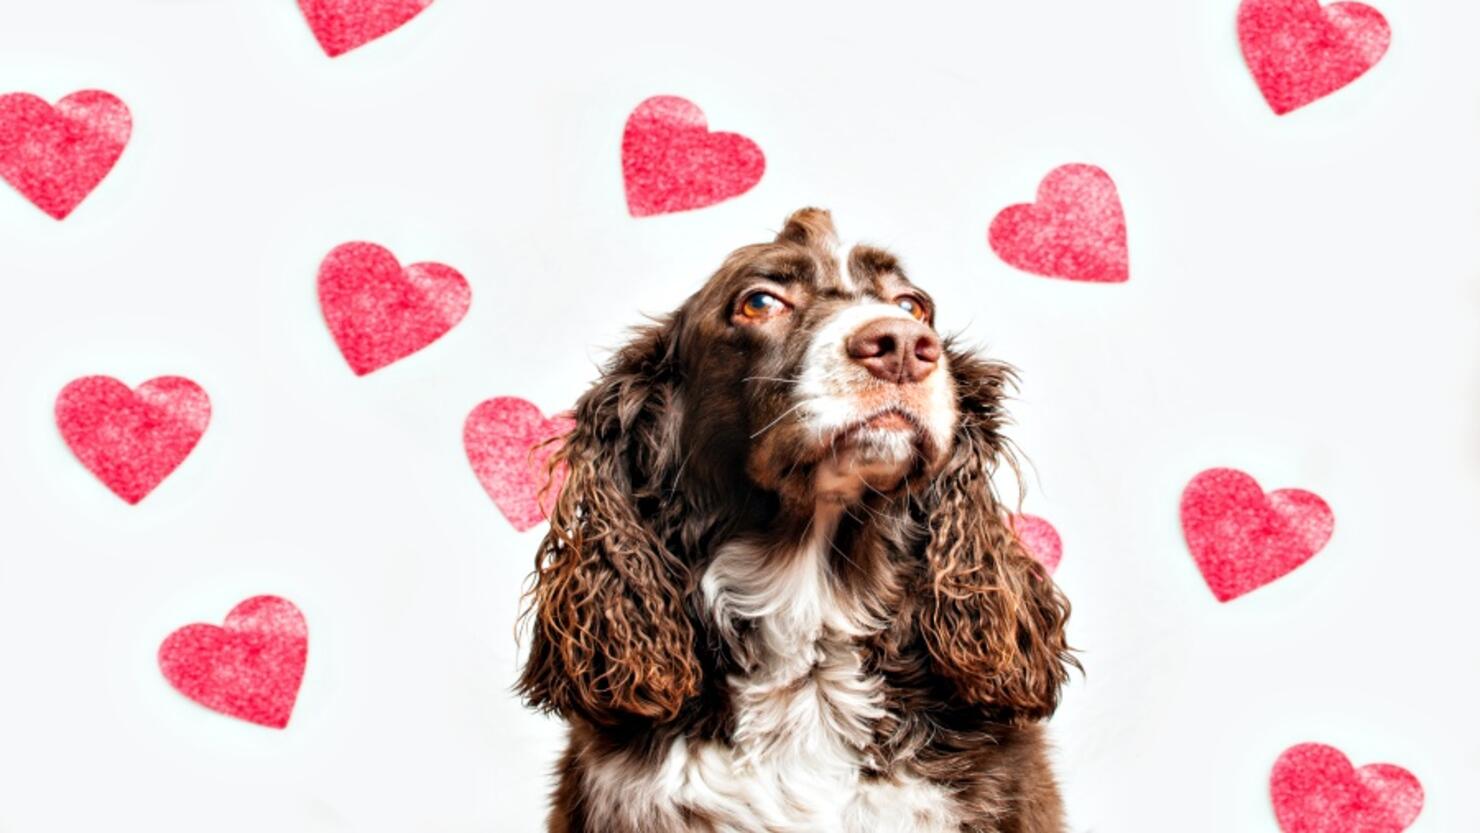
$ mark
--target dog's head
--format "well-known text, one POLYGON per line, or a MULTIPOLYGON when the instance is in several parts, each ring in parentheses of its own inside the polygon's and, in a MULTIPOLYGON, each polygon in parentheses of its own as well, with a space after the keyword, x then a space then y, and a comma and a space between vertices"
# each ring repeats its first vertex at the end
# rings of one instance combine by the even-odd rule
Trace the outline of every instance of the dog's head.
POLYGON ((827 211, 806 208, 793 214, 773 241, 740 248, 677 311, 639 332, 575 408, 576 426, 555 458, 570 468, 537 562, 532 650, 519 686, 531 703, 601 723, 632 717, 671 719, 699 692, 703 671, 696 655, 695 569, 727 535, 764 529, 797 535, 817 515, 865 503, 863 516, 893 524, 887 539, 916 549, 919 604, 912 607, 911 633, 962 697, 1031 718, 1052 712, 1064 674, 1063 622, 1068 608, 1049 580, 1021 548, 990 482, 1003 453, 1001 400, 1011 377, 1004 366, 955 349, 934 330, 935 305, 890 253, 872 246, 840 244, 827 211))
POLYGON ((818 502, 854 502, 870 491, 889 493, 920 482, 939 469, 950 449, 957 420, 956 393, 947 352, 933 327, 934 309, 929 295, 910 281, 895 258, 879 248, 841 244, 826 211, 805 209, 794 214, 773 242, 744 247, 731 255, 705 286, 682 306, 670 326, 679 348, 677 359, 684 418, 680 442, 692 458, 721 469, 704 473, 720 480, 746 477, 751 485, 779 496, 790 512, 808 514, 818 502))

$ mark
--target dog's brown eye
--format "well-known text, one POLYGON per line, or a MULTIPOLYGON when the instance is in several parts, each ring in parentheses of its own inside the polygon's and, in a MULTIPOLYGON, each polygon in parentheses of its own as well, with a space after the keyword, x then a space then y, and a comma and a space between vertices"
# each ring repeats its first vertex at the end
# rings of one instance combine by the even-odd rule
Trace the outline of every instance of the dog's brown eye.
POLYGON ((785 302, 769 292, 759 291, 751 293, 744 298, 740 307, 740 314, 746 319, 753 321, 765 320, 776 316, 784 312, 787 308, 785 302))
POLYGON ((913 296, 906 295, 896 299, 896 304, 907 312, 917 320, 924 321, 927 316, 927 309, 924 303, 919 299, 913 296))

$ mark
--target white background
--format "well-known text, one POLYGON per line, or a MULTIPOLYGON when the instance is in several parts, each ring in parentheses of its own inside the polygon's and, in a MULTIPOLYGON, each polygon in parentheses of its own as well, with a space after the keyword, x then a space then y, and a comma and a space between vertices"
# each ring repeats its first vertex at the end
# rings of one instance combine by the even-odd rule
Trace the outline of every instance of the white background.
POLYGON ((1480 215, 1480 6, 1455 0, 1384 0, 1394 46, 1375 71, 1334 96, 1281 119, 1269 112, 1243 66, 1234 34, 1236 0, 1053 0, 869 7, 859 3, 553 4, 441 0, 399 32, 333 61, 323 56, 292 0, 0 0, 0 88, 55 99, 81 88, 107 88, 133 109, 135 135, 112 175, 62 224, 0 189, 0 831, 522 831, 538 829, 562 727, 525 711, 508 692, 518 666, 513 620, 539 530, 516 534, 478 487, 461 450, 461 420, 483 398, 514 394, 553 412, 570 404, 629 325, 677 305, 734 246, 767 238, 794 207, 830 206, 844 233, 894 247, 941 304, 941 320, 1024 371, 1015 435, 1035 467, 1027 509, 1056 523, 1066 545, 1059 579, 1076 605, 1071 634, 1086 663, 1052 728, 1075 832, 1274 831, 1267 770, 1289 744, 1315 740, 1414 771, 1429 796, 1414 831, 1480 830, 1480 663, 1475 642, 1480 521, 1480 258, 1475 231, 1480 215), (364 379, 352 376, 330 340, 314 299, 315 267, 332 246, 356 238, 459 268, 474 286, 470 315, 440 343, 364 379), (1225 606, 1213 601, 1181 540, 1176 504, 1188 478, 1214 464, 1323 495, 1338 519, 1331 544, 1293 575, 1225 606), (72 460, 51 421, 54 396, 69 379, 100 372, 135 384, 159 374, 185 374, 210 392, 215 418, 196 452, 141 506, 127 507, 72 460), (159 640, 186 622, 218 622, 236 602, 261 592, 294 599, 310 623, 310 663, 291 726, 281 733, 217 715, 176 695, 154 666, 159 640), (765 149, 767 175, 748 195, 702 211, 637 220, 626 216, 617 150, 625 116, 645 96, 668 93, 695 100, 716 129, 745 132, 765 149), (1074 284, 1019 274, 990 253, 984 231, 998 209, 1029 198, 1048 169, 1075 160, 1101 165, 1117 180, 1129 219, 1132 280, 1120 286, 1074 284))

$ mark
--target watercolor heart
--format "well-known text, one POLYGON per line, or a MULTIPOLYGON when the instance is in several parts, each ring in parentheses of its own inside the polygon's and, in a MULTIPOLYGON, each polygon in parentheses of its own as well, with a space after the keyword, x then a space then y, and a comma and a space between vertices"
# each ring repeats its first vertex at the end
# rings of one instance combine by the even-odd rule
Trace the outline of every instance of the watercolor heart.
POLYGON ((286 728, 293 711, 306 665, 308 643, 306 622, 296 606, 282 598, 264 595, 246 599, 230 611, 222 627, 195 623, 174 631, 163 641, 158 652, 158 665, 169 683, 188 698, 214 711, 271 728, 286 728))
POLYGON ((465 316, 471 302, 471 289, 462 275, 450 267, 435 263, 416 263, 403 269, 391 251, 372 243, 352 242, 336 247, 322 262, 318 277, 318 296, 327 325, 343 356, 356 374, 362 376, 418 351, 449 332, 465 316))
POLYGON ((318 42, 329 57, 336 57, 396 30, 426 9, 434 0, 299 0, 299 6, 318 42))
POLYGON ((83 90, 62 98, 55 107, 38 97, 27 93, 14 93, 0 96, 0 176, 47 214, 59 220, 66 218, 101 182, 116 164, 131 136, 131 114, 125 104, 112 94, 97 90, 83 90))
POLYGON ((535 405, 519 398, 499 397, 482 402, 467 417, 464 427, 465 451, 476 476, 501 512, 518 531, 524 531, 542 523, 565 481, 564 468, 547 475, 547 463, 559 446, 558 441, 574 428, 574 421, 567 413, 546 418, 535 405))
POLYGON ((187 378, 159 376, 132 390, 118 380, 107 376, 89 376, 72 381, 61 390, 55 404, 55 419, 61 435, 78 460, 108 488, 129 504, 137 504, 183 462, 204 434, 211 418, 211 404, 204 390, 187 378))
POLYGON ((1399 833, 1409 827, 1421 813, 1425 793, 1418 779, 1405 769, 1391 764, 1370 764, 1356 769, 1342 752, 1329 746, 1307 742, 1284 751, 1273 767, 1270 780, 1271 800, 1282 833, 1399 833))
POLYGON ((1265 494, 1253 477, 1235 469, 1217 468, 1203 471, 1189 482, 1182 496, 1180 512, 1185 539, 1208 586, 1219 601, 1224 603, 1265 585, 1291 572, 1316 554, 1328 541, 1334 529, 1334 516, 1325 501, 1313 493, 1297 489, 1283 489, 1265 494))
POLYGON ((644 101, 628 116, 622 140, 622 165, 629 212, 634 218, 701 208, 738 196, 752 188, 762 178, 766 161, 760 148, 750 139, 735 133, 709 131, 704 113, 694 103, 676 96, 655 96, 644 101))
POLYGON ((1011 521, 1013 529, 1019 540, 1033 558, 1043 565, 1050 575, 1056 571, 1062 559, 1062 542, 1056 529, 1045 519, 1030 514, 1018 514, 1011 517, 1011 521))
POLYGON ((1115 283, 1129 280, 1126 221, 1115 184, 1104 170, 1089 164, 1067 164, 1054 169, 1040 183, 1036 203, 1011 205, 998 213, 989 226, 988 243, 1001 259, 1018 269, 1039 275, 1083 282, 1115 283))
POLYGON ((1244 0, 1238 11, 1237 27, 1240 44, 1247 64, 1261 93, 1275 113, 1281 116, 1343 88, 1375 66, 1388 50, 1391 38, 1390 26, 1380 11, 1358 2, 1337 2, 1323 7, 1318 0, 1244 0))

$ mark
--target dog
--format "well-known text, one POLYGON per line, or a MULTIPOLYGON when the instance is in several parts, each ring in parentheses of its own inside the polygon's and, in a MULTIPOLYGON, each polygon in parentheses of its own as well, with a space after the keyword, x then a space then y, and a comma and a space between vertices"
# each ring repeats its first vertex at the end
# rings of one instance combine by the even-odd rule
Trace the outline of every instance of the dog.
POLYGON ((1063 811, 1040 723, 1053 713, 1074 658, 1064 636, 1069 603, 1014 535, 1010 515, 994 492, 993 473, 1013 461, 1002 431, 1013 371, 936 334, 934 303, 885 249, 840 244, 829 212, 808 207, 793 214, 772 242, 741 247, 676 311, 639 330, 574 408, 574 425, 552 460, 568 474, 553 503, 528 593, 529 653, 516 687, 529 705, 569 721, 569 742, 559 766, 548 829, 557 833, 942 833, 1062 833, 1063 811))

